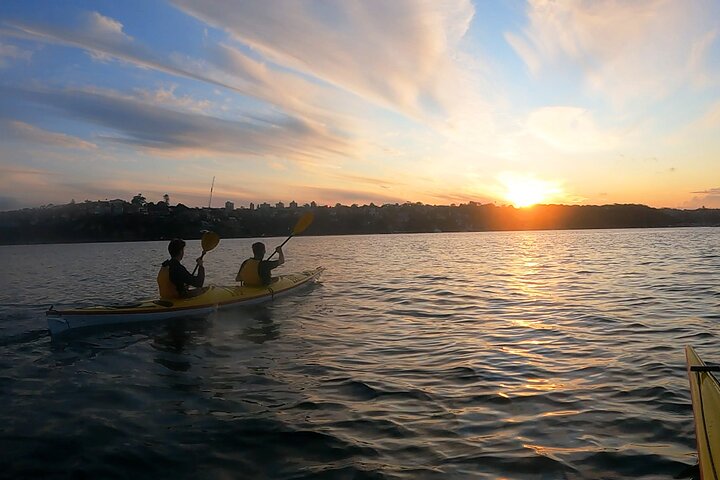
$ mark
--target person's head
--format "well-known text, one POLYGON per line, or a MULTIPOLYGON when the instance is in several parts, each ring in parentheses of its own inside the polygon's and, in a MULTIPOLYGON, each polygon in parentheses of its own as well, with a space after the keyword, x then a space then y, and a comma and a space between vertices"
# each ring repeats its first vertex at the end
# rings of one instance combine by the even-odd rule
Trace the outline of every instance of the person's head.
POLYGON ((185 242, 181 239, 176 238, 176 239, 171 240, 168 246, 168 251, 171 257, 180 259, 184 256, 184 252, 185 242))
POLYGON ((264 257, 266 250, 265 244, 261 242, 257 242, 252 245, 252 248, 254 256, 254 257, 260 259, 264 257))

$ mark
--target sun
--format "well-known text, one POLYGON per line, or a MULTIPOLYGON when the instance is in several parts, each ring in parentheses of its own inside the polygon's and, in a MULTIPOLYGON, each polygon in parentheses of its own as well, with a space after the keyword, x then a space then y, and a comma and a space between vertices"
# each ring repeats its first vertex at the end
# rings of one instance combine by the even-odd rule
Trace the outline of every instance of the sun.
POLYGON ((523 189, 510 189, 506 194, 506 199, 512 203, 516 207, 520 208, 532 206, 543 201, 545 197, 544 193, 539 191, 534 191, 523 189))
POLYGON ((505 174, 500 177, 500 181, 504 188, 503 197, 508 201, 518 208, 528 207, 540 203, 547 202, 556 195, 560 193, 560 189, 556 182, 552 182, 538 179, 531 176, 512 174, 505 174))

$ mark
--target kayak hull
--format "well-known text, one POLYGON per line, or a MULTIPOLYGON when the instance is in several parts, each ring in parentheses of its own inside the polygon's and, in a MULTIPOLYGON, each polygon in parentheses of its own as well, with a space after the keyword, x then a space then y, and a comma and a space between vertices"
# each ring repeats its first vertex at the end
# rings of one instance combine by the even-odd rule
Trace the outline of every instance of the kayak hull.
POLYGON ((700 476, 701 480, 720 480, 720 384, 711 371, 692 371, 693 367, 706 367, 706 365, 691 346, 686 346, 687 371, 689 380, 695 425, 700 476))
POLYGON ((46 313, 48 327, 52 335, 58 335, 68 331, 81 328, 144 322, 162 321, 174 318, 205 316, 215 311, 264 303, 293 292, 319 278, 325 268, 319 267, 315 269, 294 274, 279 276, 277 280, 267 287, 249 287, 237 285, 229 286, 209 286, 207 291, 193 298, 172 300, 158 299, 143 300, 131 305, 89 307, 63 310, 55 310, 52 306, 46 313))

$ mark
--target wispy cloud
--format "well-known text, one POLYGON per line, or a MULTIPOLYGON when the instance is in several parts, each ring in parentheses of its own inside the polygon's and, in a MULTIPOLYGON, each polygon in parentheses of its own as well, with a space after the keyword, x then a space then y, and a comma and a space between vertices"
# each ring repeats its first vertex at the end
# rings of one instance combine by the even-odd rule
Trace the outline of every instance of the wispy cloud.
POLYGON ((222 87, 233 88, 202 73, 202 65, 196 65, 189 69, 178 56, 162 56, 123 32, 123 24, 97 12, 88 12, 80 16, 77 25, 48 24, 13 21, 6 22, 7 28, 2 29, 1 33, 5 35, 80 48, 89 52, 97 59, 106 60, 113 58, 145 68, 150 68, 170 74, 212 83, 222 87))
POLYGON ((588 110, 575 107, 561 107, 545 107, 532 112, 528 117, 526 126, 532 134, 559 150, 569 152, 582 152, 615 149, 619 144, 620 136, 617 132, 603 131, 599 128, 588 110))
POLYGON ((693 120, 687 123, 667 137, 665 141, 668 145, 676 147, 683 146, 701 147, 710 144, 714 144, 719 145, 717 133, 720 128, 720 100, 708 105, 702 114, 693 120))
POLYGON ((199 100, 187 95, 178 96, 174 93, 177 87, 173 85, 169 87, 162 87, 155 90, 136 89, 135 92, 139 100, 149 102, 155 105, 165 106, 172 109, 187 110, 202 113, 208 112, 212 103, 208 100, 199 100))
POLYGON ((720 101, 710 105, 703 115, 695 121, 690 124, 687 128, 694 130, 702 130, 706 131, 711 130, 717 131, 720 127, 720 101))
POLYGON ((506 39, 536 75, 546 69, 568 64, 582 69, 588 87, 610 98, 619 105, 631 100, 644 99, 657 100, 683 85, 708 76, 706 58, 717 37, 717 20, 720 16, 720 4, 711 0, 699 0, 691 2, 679 2, 672 0, 642 0, 631 2, 619 2, 612 0, 566 2, 549 2, 542 0, 530 0, 527 9, 529 25, 521 34, 507 32, 506 39))
POLYGON ((300 186, 291 189, 301 198, 310 198, 320 204, 328 204, 333 205, 338 202, 347 205, 356 203, 361 205, 372 203, 379 205, 387 203, 401 203, 407 200, 395 195, 387 194, 382 194, 372 191, 368 191, 357 189, 340 188, 307 186, 300 186))
POLYGON ((477 79, 459 64, 459 44, 475 13, 469 0, 370 2, 351 0, 330 5, 319 2, 293 2, 271 7, 265 3, 176 1, 182 10, 229 32, 242 49, 228 41, 216 43, 206 40, 202 58, 192 58, 179 53, 159 54, 126 33, 121 22, 96 12, 82 14, 75 25, 49 24, 9 21, 3 34, 84 49, 103 61, 114 59, 140 67, 208 83, 276 106, 289 115, 320 126, 331 125, 337 131, 356 131, 369 107, 363 101, 389 108, 443 130, 447 134, 469 138, 477 145, 479 133, 488 141, 493 131, 487 101, 477 92, 477 79))
POLYGON ((15 166, 0 165, 0 172, 5 176, 13 175, 38 176, 42 176, 55 175, 55 173, 44 170, 35 169, 23 167, 15 166))
POLYGON ((0 43, 0 68, 8 66, 12 60, 23 60, 27 61, 31 59, 32 55, 32 51, 21 48, 10 44, 0 43))
POLYGON ((32 143, 37 143, 57 147, 79 149, 93 149, 97 147, 95 144, 69 135, 47 131, 24 122, 14 121, 0 120, 0 124, 3 128, 3 133, 0 133, 0 138, 4 137, 32 143))
POLYGON ((57 178, 55 172, 39 169, 28 168, 23 166, 11 165, 0 165, 0 190, 4 199, 0 204, 0 210, 7 210, 24 206, 36 206, 47 202, 46 195, 50 194, 54 197, 56 193, 52 187, 53 181, 57 178))
POLYGON ((281 156, 298 160, 352 155, 347 140, 317 126, 286 115, 245 117, 241 120, 227 120, 190 111, 183 112, 147 102, 145 98, 139 99, 106 91, 33 89, 5 87, 0 90, 28 102, 51 107, 56 112, 77 120, 81 120, 110 131, 99 138, 160 151, 173 152, 177 154, 198 154, 221 153, 233 156, 281 156))
MULTIPOLYGON (((340 130, 346 122, 331 107, 341 103, 332 89, 285 70, 270 66, 256 58, 250 56, 236 48, 222 43, 205 45, 204 58, 193 58, 177 53, 164 56, 124 33, 122 23, 96 12, 87 12, 80 16, 77 25, 55 25, 12 21, 0 33, 11 36, 80 48, 89 52, 94 59, 105 61, 116 59, 128 64, 206 83, 275 105, 289 114, 303 118, 305 122, 332 123, 340 130)), ((174 97, 174 92, 165 90, 152 93, 155 101, 163 100, 177 104, 180 99, 174 97)))
POLYGON ((327 177, 340 179, 355 184, 362 184, 370 186, 384 188, 386 189, 391 187, 406 184, 402 181, 392 180, 388 178, 376 177, 349 173, 337 172, 339 173, 327 172, 326 175, 327 177))
POLYGON ((694 196, 688 201, 684 205, 685 208, 699 208, 703 207, 712 208, 720 208, 720 187, 716 187, 704 190, 691 192, 694 196))
POLYGON ((149 201, 160 202, 164 193, 170 193, 172 203, 184 203, 190 205, 207 204, 208 193, 204 186, 200 188, 196 179, 163 184, 156 179, 140 174, 128 174, 121 176, 100 176, 89 181, 84 177, 60 169, 52 170, 12 165, 0 166, 0 198, 0 210, 6 210, 50 203, 64 204, 73 199, 77 201, 120 198, 128 201, 140 191, 149 201))
POLYGON ((301 72, 351 91, 363 97, 406 112, 417 112, 444 107, 444 78, 452 68, 454 49, 467 30, 474 14, 473 5, 467 0, 396 0, 391 2, 350 0, 341 2, 229 2, 214 0, 174 0, 176 6, 206 22, 230 32, 236 40, 258 52, 275 64, 301 72))
POLYGON ((352 124, 353 119, 351 114, 341 112, 348 102, 347 95, 330 86, 311 81, 304 77, 255 58, 230 45, 220 43, 206 46, 206 58, 212 75, 225 85, 229 85, 240 93, 277 106, 289 113, 303 117, 307 120, 325 124, 333 123, 340 129, 352 124))

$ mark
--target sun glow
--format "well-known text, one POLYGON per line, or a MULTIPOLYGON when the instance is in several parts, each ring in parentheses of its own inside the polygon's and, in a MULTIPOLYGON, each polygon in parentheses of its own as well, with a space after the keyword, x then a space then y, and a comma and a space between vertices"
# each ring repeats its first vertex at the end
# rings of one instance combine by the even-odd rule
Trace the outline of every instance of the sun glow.
POLYGON ((522 208, 549 201, 561 193, 561 189, 557 183, 538 179, 530 176, 511 174, 505 174, 500 176, 500 181, 503 186, 503 191, 502 195, 504 199, 512 203, 515 207, 522 208))

